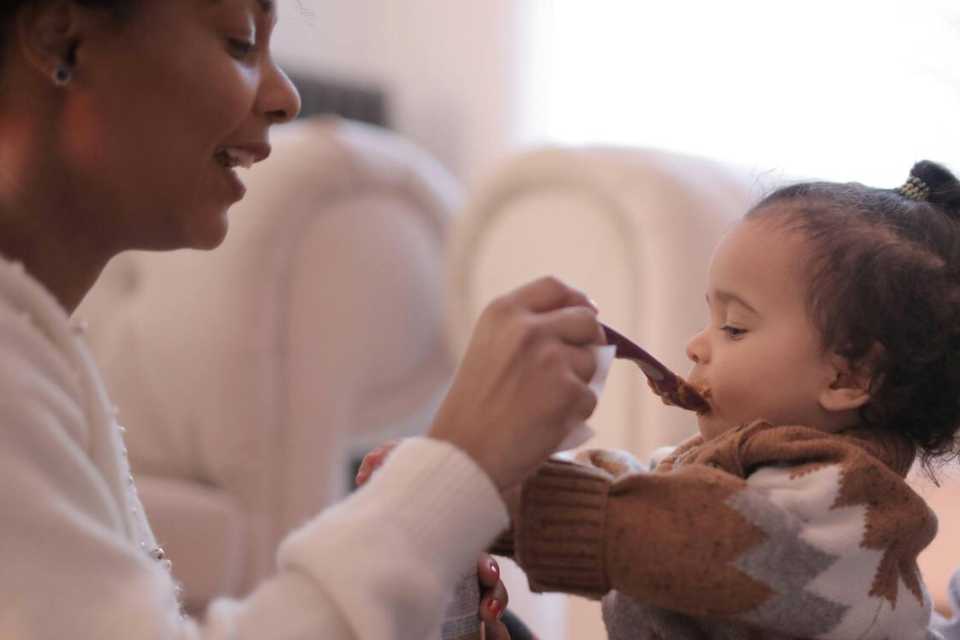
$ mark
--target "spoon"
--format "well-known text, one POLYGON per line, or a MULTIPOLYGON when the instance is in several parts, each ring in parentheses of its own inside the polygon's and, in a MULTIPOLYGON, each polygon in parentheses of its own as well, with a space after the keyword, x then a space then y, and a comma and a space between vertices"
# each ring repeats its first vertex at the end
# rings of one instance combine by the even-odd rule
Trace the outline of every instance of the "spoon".
POLYGON ((673 405, 699 413, 707 413, 710 407, 703 394, 679 376, 671 371, 642 348, 608 326, 601 323, 608 343, 616 347, 615 358, 631 360, 640 368, 647 378, 651 389, 668 405, 673 405))

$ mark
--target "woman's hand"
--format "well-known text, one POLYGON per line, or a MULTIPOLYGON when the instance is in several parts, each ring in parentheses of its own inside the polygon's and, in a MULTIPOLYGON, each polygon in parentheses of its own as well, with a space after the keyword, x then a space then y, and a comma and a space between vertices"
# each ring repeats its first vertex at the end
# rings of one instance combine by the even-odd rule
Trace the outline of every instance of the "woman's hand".
POLYGON ((506 588, 501 579, 498 565, 492 556, 482 553, 477 565, 477 570, 480 584, 481 598, 479 611, 480 617, 484 625, 484 640, 510 640, 509 632, 501 619, 502 613, 506 609, 509 597, 506 588))
POLYGON ((594 306, 586 296, 554 278, 542 278, 493 301, 480 316, 471 341, 446 398, 441 406, 429 435, 452 443, 468 453, 502 490, 518 483, 550 454, 573 427, 587 419, 593 411, 598 400, 588 386, 596 368, 596 361, 589 347, 606 343, 594 306))

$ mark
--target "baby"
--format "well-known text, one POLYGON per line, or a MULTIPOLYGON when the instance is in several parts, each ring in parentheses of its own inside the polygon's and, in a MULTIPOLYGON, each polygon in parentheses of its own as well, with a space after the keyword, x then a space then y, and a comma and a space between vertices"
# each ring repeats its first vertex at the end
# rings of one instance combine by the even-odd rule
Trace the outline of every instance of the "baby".
POLYGON ((568 592, 603 598, 604 619, 611 639, 930 639, 931 603, 917 568, 917 555, 936 535, 936 517, 903 480, 916 458, 930 471, 935 461, 956 454, 955 434, 960 423, 960 183, 944 167, 922 161, 898 190, 873 189, 857 184, 807 183, 782 188, 764 199, 720 242, 713 255, 706 291, 709 321, 686 345, 693 366, 688 381, 704 393, 709 406, 698 414, 699 433, 647 468, 620 452, 591 451, 572 459, 553 458, 525 483, 514 507, 513 530, 499 550, 514 554, 535 590, 568 592))

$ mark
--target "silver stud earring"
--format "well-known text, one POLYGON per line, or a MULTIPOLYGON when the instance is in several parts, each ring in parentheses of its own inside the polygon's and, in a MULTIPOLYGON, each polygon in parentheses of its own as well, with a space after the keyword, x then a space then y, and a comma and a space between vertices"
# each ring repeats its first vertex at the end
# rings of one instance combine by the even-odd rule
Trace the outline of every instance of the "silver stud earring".
POLYGON ((61 61, 57 66, 53 74, 53 82, 58 87, 65 87, 72 81, 72 71, 69 65, 61 61))

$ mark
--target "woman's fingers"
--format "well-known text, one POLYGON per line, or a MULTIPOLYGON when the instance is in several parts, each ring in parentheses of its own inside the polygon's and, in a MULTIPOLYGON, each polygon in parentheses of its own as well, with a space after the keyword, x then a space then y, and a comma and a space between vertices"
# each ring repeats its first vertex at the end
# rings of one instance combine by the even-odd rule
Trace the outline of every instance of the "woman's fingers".
POLYGON ((484 591, 495 587, 500 581, 501 577, 498 563, 491 555, 484 553, 480 557, 477 563, 477 573, 479 578, 480 584, 484 591))
POLYGON ((492 619, 498 619, 507 606, 508 602, 508 595, 505 587, 502 582, 498 582, 496 586, 485 596, 481 600, 481 616, 492 619))
POLYGON ((554 357, 563 361, 579 383, 588 384, 592 379, 598 367, 597 359, 592 350, 586 347, 578 347, 562 344, 558 344, 554 347, 559 352, 553 355, 547 353, 544 357, 554 357))
POLYGON ((555 277, 547 276, 534 281, 515 290, 506 296, 505 300, 518 304, 536 313, 540 313, 570 306, 591 307, 596 313, 596 305, 584 293, 565 284, 555 277))
POLYGON ((487 624, 489 629, 491 625, 498 623, 507 605, 508 596, 505 587, 501 581, 493 590, 482 598, 480 604, 480 616, 482 621, 487 624))
POLYGON ((485 638, 509 638, 507 631, 500 620, 501 615, 508 605, 509 595, 501 579, 499 567, 495 559, 487 554, 482 554, 477 564, 477 571, 481 589, 480 616, 485 625, 485 638))
POLYGON ((580 383, 580 387, 572 411, 573 415, 578 421, 583 422, 590 418, 596 408, 598 401, 597 395, 581 379, 576 382, 580 383))
POLYGON ((550 332, 566 343, 577 346, 584 345, 606 345, 606 338, 601 325, 595 312, 590 308, 579 306, 574 306, 555 310, 541 315, 538 320, 543 330, 550 332))

